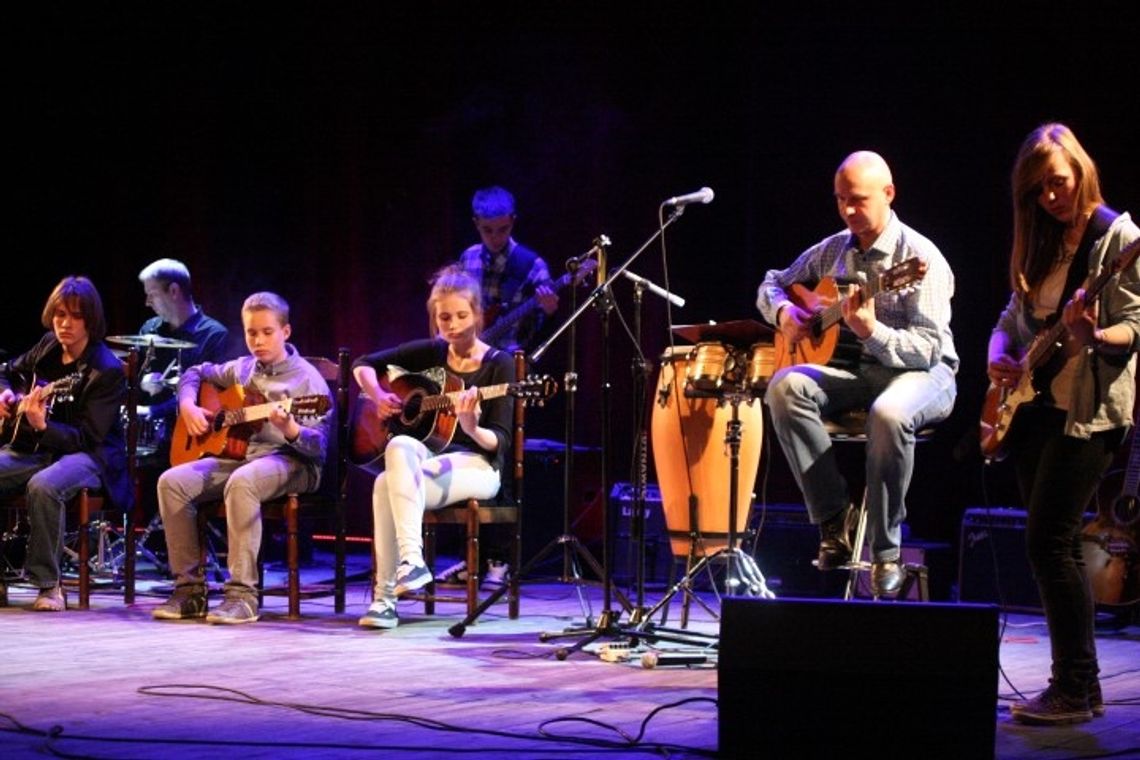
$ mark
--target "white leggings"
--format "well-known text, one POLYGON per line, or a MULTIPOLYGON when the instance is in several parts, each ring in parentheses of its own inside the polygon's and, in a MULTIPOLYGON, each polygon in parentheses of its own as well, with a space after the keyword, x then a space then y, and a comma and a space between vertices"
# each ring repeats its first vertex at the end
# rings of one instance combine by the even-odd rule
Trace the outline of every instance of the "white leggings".
POLYGON ((396 436, 390 440, 385 450, 385 470, 376 478, 373 489, 374 551, 376 574, 373 599, 394 601, 395 572, 399 561, 423 565, 422 519, 425 509, 435 509, 472 498, 491 499, 500 491, 500 475, 482 455, 472 452, 457 452, 434 456, 420 441, 408 436, 396 436))

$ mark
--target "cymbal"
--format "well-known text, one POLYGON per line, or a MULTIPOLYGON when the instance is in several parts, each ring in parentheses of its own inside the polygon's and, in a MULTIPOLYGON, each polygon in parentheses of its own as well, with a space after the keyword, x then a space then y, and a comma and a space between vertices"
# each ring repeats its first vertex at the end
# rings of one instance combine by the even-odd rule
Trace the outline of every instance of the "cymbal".
POLYGON ((682 338, 692 343, 711 341, 721 341, 742 349, 758 342, 771 342, 774 330, 769 326, 750 319, 718 323, 683 325, 674 326, 673 332, 682 338))
POLYGON ((149 347, 175 349, 184 349, 196 347, 196 343, 150 334, 142 335, 126 335, 108 336, 105 341, 126 346, 149 347))

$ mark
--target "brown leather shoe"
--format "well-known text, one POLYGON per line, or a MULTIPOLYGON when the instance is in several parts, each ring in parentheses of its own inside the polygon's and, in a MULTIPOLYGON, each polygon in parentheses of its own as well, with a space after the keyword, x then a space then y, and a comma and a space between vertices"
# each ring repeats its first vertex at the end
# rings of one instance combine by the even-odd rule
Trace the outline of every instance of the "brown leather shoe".
POLYGON ((58 585, 54 587, 46 589, 41 589, 32 607, 32 611, 51 612, 60 612, 66 610, 66 596, 62 588, 58 585))
POLYGON ((899 562, 895 561, 874 562, 871 571, 871 584, 873 596, 877 598, 883 596, 891 595, 898 592, 902 584, 904 572, 899 562))
POLYGON ((0 607, 4 607, 8 606, 8 598, 7 587, 5 583, 0 579, 0 607))
POLYGON ((851 542, 854 522, 857 516, 854 505, 850 505, 835 516, 823 523, 819 527, 821 538, 816 563, 817 568, 822 571, 835 569, 841 567, 850 560, 852 553, 851 542))

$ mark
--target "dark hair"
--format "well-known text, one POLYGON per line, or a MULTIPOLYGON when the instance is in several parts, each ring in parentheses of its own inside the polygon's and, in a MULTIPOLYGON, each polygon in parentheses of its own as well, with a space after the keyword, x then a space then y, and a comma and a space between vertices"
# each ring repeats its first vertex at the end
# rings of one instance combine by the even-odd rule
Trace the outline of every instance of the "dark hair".
POLYGON ((52 329, 55 312, 59 307, 80 312, 90 341, 102 341, 106 334, 106 324, 100 295, 91 281, 84 276, 69 276, 60 281, 47 299, 42 315, 42 325, 47 329, 52 329))

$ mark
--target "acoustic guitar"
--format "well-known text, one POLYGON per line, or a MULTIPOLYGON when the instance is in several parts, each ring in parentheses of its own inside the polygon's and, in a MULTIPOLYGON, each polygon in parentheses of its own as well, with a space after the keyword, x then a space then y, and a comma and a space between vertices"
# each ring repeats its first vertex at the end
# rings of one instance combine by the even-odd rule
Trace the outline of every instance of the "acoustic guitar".
POLYGON ((1133 605, 1140 601, 1140 512, 1138 496, 1140 489, 1140 446, 1136 442, 1134 433, 1127 463, 1123 470, 1110 470, 1103 478, 1096 495, 1097 507, 1096 517, 1083 527, 1081 539, 1082 553, 1096 604, 1103 609, 1113 610, 1123 605, 1133 605))
POLYGON ((245 456, 250 439, 269 417, 274 409, 280 407, 300 418, 315 418, 327 413, 330 407, 330 399, 325 393, 271 401, 255 390, 238 385, 221 390, 209 383, 202 383, 199 392, 199 405, 209 411, 208 418, 210 426, 206 433, 196 436, 189 433, 181 413, 175 422, 170 451, 170 464, 175 466, 207 456, 241 459, 245 456))
MULTIPOLYGON (((420 373, 413 373, 395 366, 389 366, 387 373, 381 379, 381 387, 399 396, 403 405, 400 413, 385 420, 379 418, 375 402, 364 393, 358 397, 351 423, 349 459, 353 464, 368 467, 378 465, 389 440, 396 435, 407 435, 422 441, 429 450, 437 454, 449 445, 459 422, 453 411, 458 395, 464 390, 464 381, 441 367, 435 367, 420 373)), ((547 375, 522 381, 479 387, 478 394, 480 401, 509 396, 540 405, 557 392, 557 383, 547 375)))
POLYGON ((869 277, 866 283, 855 287, 844 297, 840 298, 836 281, 830 277, 822 278, 813 290, 801 284, 793 284, 788 291, 788 296, 797 306, 813 313, 809 326, 808 338, 791 344, 779 330, 774 335, 775 360, 773 372, 789 366, 808 363, 825 365, 832 362, 840 345, 840 327, 843 305, 859 291, 869 301, 881 293, 900 291, 922 280, 927 270, 927 263, 917 258, 909 258, 885 271, 869 277))
MULTIPOLYGON (((33 430, 26 422, 26 412, 27 404, 25 395, 19 397, 14 413, 3 420, 0 426, 0 445, 10 445, 14 450, 27 453, 35 450, 36 444, 33 439, 33 430)), ((39 387, 49 418, 54 403, 58 401, 68 402, 74 399, 75 388, 83 379, 82 373, 75 372, 49 383, 42 383, 33 379, 33 387, 39 387)))
MULTIPOLYGON (((1078 347, 1073 346, 1063 323, 1059 318, 1055 323, 1039 332, 1030 343, 1019 362, 1022 371, 1017 386, 998 386, 991 383, 986 393, 980 422, 981 450, 986 460, 999 461, 1007 455, 1005 440, 1018 408, 1038 395, 1039 389, 1034 380, 1034 372, 1043 367, 1060 349, 1065 348, 1064 355, 1071 355, 1078 347)), ((1110 280, 1120 272, 1134 264, 1140 255, 1140 238, 1120 251, 1086 289, 1086 304, 1094 304, 1110 280)))
MULTIPOLYGON (((520 321, 540 308, 538 297, 536 294, 505 314, 499 314, 505 306, 497 305, 493 308, 488 308, 484 316, 486 323, 491 325, 480 334, 481 339, 490 344, 495 345, 520 321)), ((586 259, 580 263, 576 271, 567 273, 551 284, 551 289, 556 293, 571 284, 578 285, 597 268, 598 264, 595 259, 586 259)))

